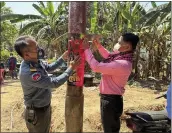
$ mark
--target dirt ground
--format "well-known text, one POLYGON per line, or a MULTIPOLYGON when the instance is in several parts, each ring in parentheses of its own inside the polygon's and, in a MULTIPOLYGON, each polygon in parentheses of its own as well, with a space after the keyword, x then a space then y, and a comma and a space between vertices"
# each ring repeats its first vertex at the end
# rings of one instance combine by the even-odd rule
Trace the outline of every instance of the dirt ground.
MULTIPOLYGON (((23 98, 23 94, 20 83, 18 80, 13 80, 15 81, 7 80, 1 89, 1 132, 27 132, 27 131, 24 120, 22 115, 24 110, 23 98)), ((141 88, 131 87, 127 85, 126 88, 125 86, 126 90, 124 97, 124 113, 127 111, 133 111, 156 110, 162 110, 164 106, 162 104, 166 101, 162 98, 157 100, 154 98, 158 96, 162 93, 158 94, 157 95, 155 90, 151 90, 147 88, 141 88)), ((83 131, 86 132, 98 132, 103 131, 100 119, 100 105, 99 92, 98 87, 84 87, 84 108, 83 131)), ((65 84, 60 87, 56 89, 52 92, 52 131, 55 132, 64 132, 65 126, 64 116, 65 106, 65 100, 66 84, 65 84)), ((122 119, 122 123, 121 132, 126 132, 131 131, 126 127, 125 120, 125 114, 120 118, 122 119)))

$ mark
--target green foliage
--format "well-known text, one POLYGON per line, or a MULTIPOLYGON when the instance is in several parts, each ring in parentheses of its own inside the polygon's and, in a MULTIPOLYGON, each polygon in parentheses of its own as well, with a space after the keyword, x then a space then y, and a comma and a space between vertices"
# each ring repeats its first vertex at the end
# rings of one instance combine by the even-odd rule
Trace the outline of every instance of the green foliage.
MULTIPOLYGON (((15 40, 18 35, 18 30, 16 24, 12 24, 8 21, 2 21, 1 19, 2 23, 1 21, 1 25, 0 29, 1 28, 0 32, 1 36, 0 35, 1 43, 1 47, 2 51, 4 49, 11 51, 13 51, 13 45, 15 40)), ((2 20, 2 16, 7 15, 12 13, 12 10, 9 8, 5 6, 5 3, 3 7, 1 7, 1 18, 2 20)))
POLYGON ((1 56, 1 60, 0 58, 1 61, 6 63, 9 57, 10 57, 10 53, 12 53, 15 58, 16 56, 17 62, 21 62, 22 60, 22 58, 18 56, 18 55, 15 51, 11 52, 7 50, 1 50, 1 54, 0 52, 1 56))
POLYGON ((1 23, 1 43, 3 48, 8 49, 13 46, 13 44, 15 40, 18 35, 18 30, 15 24, 14 25, 9 22, 5 22, 7 21, 1 23))
POLYGON ((54 6, 52 2, 45 2, 47 3, 46 7, 43 2, 38 2, 38 4, 33 4, 33 7, 41 14, 39 15, 35 15, 29 14, 25 15, 19 14, 6 14, 1 16, 2 20, 2 21, 9 20, 13 23, 22 22, 23 22, 20 29, 20 34, 26 34, 24 33, 30 31, 31 35, 35 36, 35 34, 37 39, 38 39, 42 37, 45 39, 49 40, 51 37, 51 41, 52 40, 58 37, 58 36, 67 32, 67 24, 66 26, 67 21, 67 17, 68 9, 67 11, 68 2, 60 2, 56 11, 54 10, 54 6), (38 34, 41 30, 41 34, 42 32, 41 36, 39 36, 40 34, 38 34), (27 24, 26 22, 27 19, 27 24))
POLYGON ((91 33, 96 33, 96 28, 98 16, 97 15, 97 10, 98 2, 93 2, 92 14, 91 12, 92 16, 91 14, 91 28, 90 29, 91 33))
POLYGON ((25 34, 30 35, 35 37, 38 42, 41 39, 43 39, 47 41, 48 43, 46 49, 50 48, 55 46, 56 47, 58 51, 62 51, 61 47, 58 46, 58 47, 55 45, 59 45, 63 43, 63 41, 66 41, 67 25, 68 17, 67 19, 68 12, 68 8, 69 2, 59 2, 57 9, 55 11, 55 7, 53 3, 53 2, 48 1, 45 5, 43 2, 39 2, 36 4, 31 5, 40 13, 40 15, 26 14, 28 15, 16 14, 11 13, 7 14, 1 15, 2 20, 0 21, 5 21, 10 20, 11 23, 17 23, 22 22, 22 23, 19 30, 19 35, 23 35, 25 34), (64 37, 65 35, 65 39, 64 37))
POLYGON ((152 6, 153 8, 157 7, 156 2, 155 1, 151 1, 152 6))
MULTIPOLYGON (((171 8, 171 2, 157 6, 155 2, 151 2, 153 8, 146 12, 145 7, 143 7, 137 2, 97 2, 98 7, 97 10, 97 14, 94 14, 94 10, 95 8, 92 3, 92 14, 89 16, 92 21, 87 21, 92 24, 89 26, 88 24, 89 32, 94 33, 93 30, 102 35, 103 36, 102 43, 107 49, 111 51, 119 36, 124 32, 132 32, 140 36, 140 42, 139 47, 136 52, 136 59, 134 63, 134 69, 136 70, 138 68, 138 64, 141 62, 140 57, 140 49, 146 48, 145 52, 149 57, 145 56, 146 63, 144 62, 145 71, 149 71, 143 73, 142 77, 148 77, 148 75, 160 77, 160 71, 164 71, 164 68, 166 68, 166 62, 170 60, 168 57, 170 48, 166 47, 166 42, 170 41, 171 17, 170 6, 171 8), (97 18, 97 24, 95 24, 95 15, 97 18)), ((141 74, 138 71, 134 71, 139 75, 141 74)))
POLYGON ((5 2, 3 1, 1 1, 0 4, 0 9, 1 9, 5 6, 5 2))
POLYGON ((2 61, 6 62, 8 59, 10 55, 10 52, 6 50, 2 50, 1 53, 1 61, 2 61))
MULTIPOLYGON (((140 50, 144 49, 148 56, 145 60, 144 65, 146 69, 142 77, 155 76, 166 67, 164 61, 169 62, 170 60, 169 56, 170 48, 166 44, 167 41, 170 41, 171 17, 171 2, 157 6, 155 2, 151 2, 152 6, 150 10, 146 11, 145 7, 141 6, 139 2, 133 2, 129 1, 125 2, 102 2, 98 1, 96 2, 89 2, 89 16, 87 16, 87 33, 96 34, 100 34, 103 36, 102 41, 102 45, 109 50, 111 50, 121 34, 125 32, 132 32, 137 34, 140 38, 140 43, 138 48, 136 52, 136 59, 134 65, 135 73, 137 73, 137 64, 141 62, 140 57, 140 50)), ((39 43, 39 44, 43 46, 47 52, 55 49, 61 54, 66 47, 67 42, 68 20, 68 8, 69 2, 59 2, 58 6, 56 9, 52 2, 38 2, 37 4, 33 4, 33 6, 41 15, 26 14, 28 15, 16 14, 12 14, 10 8, 5 7, 5 3, 1 2, 2 13, 1 15, 3 39, 3 48, 9 49, 11 47, 18 32, 16 29, 16 25, 11 24, 11 22, 14 23, 22 22, 20 29, 20 35, 25 34, 31 35, 35 37, 39 43)), ((56 59, 51 59, 50 62, 52 62, 56 59)), ((52 57, 54 54, 51 52, 48 53, 52 53, 52 57)))

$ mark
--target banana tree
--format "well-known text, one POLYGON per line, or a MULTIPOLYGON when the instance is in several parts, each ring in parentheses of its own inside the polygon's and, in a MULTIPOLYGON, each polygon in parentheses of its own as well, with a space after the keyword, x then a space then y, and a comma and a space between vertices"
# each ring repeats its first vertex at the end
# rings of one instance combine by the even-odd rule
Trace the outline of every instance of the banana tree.
POLYGON ((20 30, 20 34, 21 34, 30 29, 37 29, 37 37, 39 38, 43 38, 47 37, 50 38, 54 38, 58 37, 61 32, 66 30, 67 32, 67 16, 68 6, 68 2, 60 2, 56 10, 52 2, 47 2, 47 5, 46 5, 42 2, 38 2, 38 4, 34 4, 32 5, 40 14, 41 15, 26 14, 28 15, 16 14, 9 14, 1 15, 1 21, 10 20, 11 22, 12 23, 25 22, 25 24, 23 24, 20 30), (59 26, 56 26, 57 25, 59 26))
POLYGON ((163 67, 167 66, 163 59, 168 60, 170 59, 167 59, 169 51, 169 49, 167 46, 167 41, 169 41, 171 39, 169 38, 171 26, 170 21, 171 17, 170 9, 171 5, 169 1, 169 3, 158 6, 155 6, 151 9, 148 12, 141 20, 141 21, 145 20, 144 25, 147 26, 147 30, 149 30, 149 33, 153 33, 149 36, 151 36, 151 38, 149 42, 146 47, 149 49, 149 61, 148 68, 150 71, 149 75, 158 77, 158 79, 163 74, 159 72, 163 72, 163 67))
POLYGON ((155 6, 149 10, 148 11, 144 16, 143 15, 139 21, 139 23, 144 23, 145 27, 146 26, 150 25, 156 22, 159 18, 161 19, 161 23, 168 21, 169 22, 171 18, 170 11, 171 13, 171 2, 157 6, 155 6))
MULTIPOLYGON (((168 40, 166 37, 167 33, 168 35, 171 28, 170 26, 170 22, 171 16, 169 15, 170 13, 170 9, 171 5, 169 1, 169 3, 158 6, 157 6, 155 2, 151 2, 153 7, 153 8, 146 12, 144 10, 141 6, 138 9, 138 7, 139 5, 135 4, 130 13, 131 14, 127 14, 126 10, 122 10, 122 13, 123 17, 130 21, 128 21, 128 26, 129 30, 133 32, 134 31, 138 33, 141 39, 144 43, 146 45, 145 48, 146 47, 149 54, 147 70, 149 70, 146 76, 156 76, 158 79, 160 75, 160 70, 161 72, 164 64, 160 61, 162 61, 162 56, 165 55, 166 52, 164 51, 168 51, 166 48, 166 40, 168 40), (142 39, 143 36, 146 36, 147 33, 149 39, 148 43, 145 43, 145 40, 142 39), (150 32, 142 32, 142 29, 145 29, 149 31, 150 32), (141 12, 138 10, 135 10, 139 9, 143 9, 141 12)), ((140 52, 140 48, 144 48, 144 45, 142 44, 143 45, 139 45, 137 50, 136 52, 135 73, 139 75, 137 68, 137 63, 139 59, 140 52)))
MULTIPOLYGON (((68 6, 68 2, 59 2, 56 10, 55 7, 53 4, 54 3, 49 1, 47 2, 38 2, 38 4, 32 4, 33 7, 38 11, 40 15, 26 14, 28 15, 16 14, 6 14, 1 16, 1 21, 10 20, 11 23, 17 23, 22 22, 22 25, 20 29, 20 35, 27 33, 33 36, 36 36, 36 38, 38 41, 42 39, 47 40, 48 44, 46 49, 50 48, 51 50, 53 49, 57 49, 57 51, 62 51, 61 47, 62 46, 58 45, 60 41, 65 41, 65 37, 67 40, 67 28, 68 6), (50 45, 51 47, 51 48, 49 47, 50 45)), ((63 53, 58 53, 61 54, 63 53)))

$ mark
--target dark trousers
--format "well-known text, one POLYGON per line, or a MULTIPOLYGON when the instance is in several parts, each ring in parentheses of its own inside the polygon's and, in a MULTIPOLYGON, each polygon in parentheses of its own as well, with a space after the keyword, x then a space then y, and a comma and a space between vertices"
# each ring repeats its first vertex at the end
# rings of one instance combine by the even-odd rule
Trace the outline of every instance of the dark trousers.
POLYGON ((25 119, 26 125, 30 133, 31 132, 40 132, 44 133, 42 132, 46 133, 44 132, 48 133, 50 129, 51 123, 51 106, 46 107, 48 108, 40 109, 34 109, 35 113, 35 116, 33 122, 29 122, 28 120, 29 114, 29 110, 27 107, 25 110, 25 119))
POLYGON ((9 70, 11 78, 14 79, 14 76, 17 80, 17 72, 14 70, 9 70))
POLYGON ((99 95, 101 96, 101 118, 103 126, 104 132, 107 133, 119 133, 120 129, 120 116, 122 115, 123 109, 123 97, 119 95, 110 95, 103 94, 99 95))

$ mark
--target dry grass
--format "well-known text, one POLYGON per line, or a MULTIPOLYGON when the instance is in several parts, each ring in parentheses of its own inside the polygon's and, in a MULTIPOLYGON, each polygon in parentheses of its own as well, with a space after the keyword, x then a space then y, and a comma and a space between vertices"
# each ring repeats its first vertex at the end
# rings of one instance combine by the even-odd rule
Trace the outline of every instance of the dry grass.
MULTIPOLYGON (((24 120, 22 116, 23 110, 24 110, 23 99, 23 94, 21 86, 19 81, 15 81, 15 82, 9 80, 9 82, 5 81, 5 85, 2 86, 1 91, 1 131, 4 132, 10 132, 8 131, 17 132, 25 132, 27 131, 24 120), (14 106, 15 106, 13 113, 13 126, 12 131, 10 126, 11 117, 10 119, 11 111, 14 106)), ((152 110, 160 110, 164 108, 162 106, 165 100, 163 99, 155 100, 155 97, 157 97, 157 94, 155 94, 155 91, 144 88, 137 88, 126 86, 126 92, 124 96, 124 112, 129 111, 138 111, 151 109, 152 110)), ((85 87, 84 90, 84 112, 83 131, 88 132, 98 132, 102 131, 102 127, 100 119, 100 106, 99 91, 97 87, 85 87)), ((56 89, 52 94, 52 131, 55 132, 63 132, 64 130, 65 125, 64 118, 65 96, 66 84, 64 84, 64 85, 56 89)), ((125 125, 125 115, 123 115, 122 118, 122 124, 121 131, 125 132, 130 131, 125 125)))

